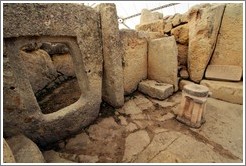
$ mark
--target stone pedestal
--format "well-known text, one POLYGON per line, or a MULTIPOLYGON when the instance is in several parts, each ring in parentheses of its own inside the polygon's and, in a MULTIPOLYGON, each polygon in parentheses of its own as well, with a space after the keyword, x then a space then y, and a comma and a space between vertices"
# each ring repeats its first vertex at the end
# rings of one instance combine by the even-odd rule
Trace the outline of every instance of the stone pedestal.
POLYGON ((182 92, 182 96, 181 101, 180 110, 178 114, 176 119, 181 122, 191 127, 198 128, 205 122, 204 113, 206 109, 206 104, 207 98, 209 94, 209 89, 205 86, 200 85, 196 84, 187 84, 189 85, 185 85, 183 90, 182 92))

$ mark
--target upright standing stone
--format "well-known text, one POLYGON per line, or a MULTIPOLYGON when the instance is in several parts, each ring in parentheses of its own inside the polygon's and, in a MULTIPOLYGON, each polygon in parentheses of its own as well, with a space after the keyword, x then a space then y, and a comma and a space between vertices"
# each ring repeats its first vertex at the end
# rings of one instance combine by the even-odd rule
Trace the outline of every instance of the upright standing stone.
POLYGON ((147 41, 145 38, 141 38, 138 36, 138 32, 137 32, 133 30, 121 30, 120 33, 121 38, 123 45, 123 57, 124 61, 123 62, 124 82, 124 92, 125 94, 129 94, 136 90, 139 82, 142 80, 147 78, 147 41))
POLYGON ((169 36, 171 37, 166 37, 158 39, 151 40, 149 43, 148 64, 148 79, 150 79, 155 80, 159 82, 166 83, 174 85, 174 90, 177 91, 178 89, 177 68, 178 65, 177 58, 178 53, 177 48, 176 42, 174 36, 169 36))
POLYGON ((111 105, 115 107, 120 107, 124 105, 124 95, 123 80, 122 57, 122 46, 120 43, 120 38, 118 24, 116 9, 116 8, 115 4, 109 3, 104 3, 106 4, 101 4, 99 5, 99 9, 101 17, 102 38, 103 46, 104 69, 103 78, 103 84, 102 93, 103 99, 111 105))
POLYGON ((236 3, 232 4, 227 4, 225 10, 221 25, 215 50, 210 64, 217 65, 234 65, 241 66, 243 69, 243 4, 241 3, 236 3))
POLYGON ((217 37, 223 14, 225 6, 224 4, 215 5, 205 4, 206 5, 201 5, 193 7, 189 12, 189 39, 188 62, 188 68, 190 76, 190 79, 195 82, 200 82, 203 77, 206 67, 210 59, 215 46, 217 37))

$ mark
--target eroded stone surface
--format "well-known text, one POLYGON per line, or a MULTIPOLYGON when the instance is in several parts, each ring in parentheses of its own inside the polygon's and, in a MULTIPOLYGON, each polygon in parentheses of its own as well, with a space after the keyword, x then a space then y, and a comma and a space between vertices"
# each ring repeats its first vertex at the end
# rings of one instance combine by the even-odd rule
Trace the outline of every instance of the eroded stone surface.
POLYGON ((53 63, 57 71, 58 72, 59 72, 67 76, 71 76, 74 77, 76 76, 75 73, 74 67, 71 55, 70 54, 66 54, 56 55, 58 54, 54 55, 53 54, 52 59, 53 63))
POLYGON ((178 52, 178 65, 182 65, 186 66, 187 65, 188 51, 188 46, 179 44, 177 44, 178 52))
POLYGON ((202 80, 201 83, 201 85, 207 86, 212 93, 211 97, 216 98, 221 100, 230 102, 232 103, 243 104, 243 82, 230 82, 222 81, 206 80, 202 80))
POLYGON ((153 21, 149 23, 147 23, 136 25, 135 29, 138 31, 142 31, 153 32, 158 32, 163 33, 164 31, 164 27, 165 25, 164 20, 159 20, 155 21, 153 23, 153 21))
POLYGON ((219 32, 215 50, 211 60, 211 64, 218 65, 234 65, 239 66, 243 68, 243 15, 243 4, 241 3, 234 3, 228 4, 230 3, 226 4, 226 5, 222 21, 220 30, 219 32))
POLYGON ((69 160, 66 159, 61 157, 60 153, 53 150, 51 150, 43 152, 43 155, 47 163, 74 163, 73 161, 69 160))
POLYGON ((173 85, 168 84, 164 83, 159 83, 153 80, 144 80, 139 83, 138 89, 139 91, 152 97, 153 98, 155 98, 162 99, 162 100, 167 98, 173 94, 173 85))
POLYGON ((124 91, 125 95, 129 94, 136 90, 139 82, 142 80, 147 78, 147 40, 139 37, 137 32, 133 30, 121 30, 120 32, 121 38, 121 40, 123 44, 123 51, 124 49, 123 58, 123 63, 124 83, 124 91))
POLYGON ((155 80, 159 82, 166 83, 174 85, 174 90, 176 91, 178 90, 177 71, 178 62, 177 61, 177 56, 178 54, 176 42, 173 36, 169 37, 166 37, 158 39, 151 40, 149 43, 148 62, 148 79, 155 80))
POLYGON ((10 147, 12 151, 15 158, 16 162, 21 163, 45 163, 45 160, 42 154, 37 145, 28 138, 23 135, 18 135, 11 138, 7 139, 8 144, 10 147))
POLYGON ((123 77, 122 58, 122 54, 123 50, 121 45, 120 42, 120 36, 118 26, 118 21, 116 12, 116 8, 115 4, 109 3, 105 4, 101 4, 100 3, 99 8, 101 19, 102 37, 103 45, 103 49, 104 65, 103 86, 102 91, 103 99, 111 105, 115 107, 120 107, 124 105, 124 92, 123 77))
POLYGON ((159 20, 163 18, 163 14, 158 12, 151 12, 150 10, 146 9, 142 9, 141 13, 140 24, 149 23, 154 21, 159 20))
POLYGON ((224 65, 208 65, 207 70, 206 68, 205 78, 209 79, 220 80, 239 81, 241 80, 242 74, 242 68, 240 66, 224 65))
POLYGON ((185 25, 181 25, 172 29, 171 32, 172 35, 174 35, 176 41, 181 44, 186 45, 188 45, 189 39, 189 28, 188 24, 183 24, 185 25))
POLYGON ((189 39, 188 62, 188 70, 190 75, 190 79, 195 82, 200 82, 202 79, 207 65, 212 55, 214 49, 222 18, 222 15, 224 11, 225 5, 223 4, 219 4, 214 5, 208 4, 197 6, 195 6, 189 10, 189 39))
POLYGON ((13 154, 12 151, 9 146, 5 139, 3 137, 3 163, 15 163, 15 161, 16 163, 15 158, 13 154))

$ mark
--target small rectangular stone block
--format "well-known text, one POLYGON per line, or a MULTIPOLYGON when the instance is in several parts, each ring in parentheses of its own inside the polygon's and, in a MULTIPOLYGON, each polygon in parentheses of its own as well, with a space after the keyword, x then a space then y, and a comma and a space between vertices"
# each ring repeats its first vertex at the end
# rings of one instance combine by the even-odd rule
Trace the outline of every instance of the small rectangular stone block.
POLYGON ((159 83, 153 80, 144 80, 139 83, 138 90, 143 93, 149 95, 151 97, 163 100, 167 98, 172 95, 174 90, 173 85, 164 83, 159 83))
POLYGON ((240 66, 228 65, 208 65, 207 70, 206 68, 205 78, 209 79, 222 80, 236 81, 240 81, 240 80, 242 76, 242 68, 240 66))

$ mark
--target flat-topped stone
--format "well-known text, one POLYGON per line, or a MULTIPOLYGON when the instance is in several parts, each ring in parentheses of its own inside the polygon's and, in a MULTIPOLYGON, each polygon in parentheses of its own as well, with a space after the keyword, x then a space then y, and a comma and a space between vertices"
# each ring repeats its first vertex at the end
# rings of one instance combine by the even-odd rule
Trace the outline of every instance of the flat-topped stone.
POLYGON ((222 80, 236 81, 240 81, 240 80, 242 76, 242 68, 241 66, 229 65, 208 65, 207 70, 206 68, 205 78, 209 79, 222 80))
POLYGON ((139 91, 152 97, 155 98, 163 100, 167 98, 172 95, 174 90, 173 85, 164 83, 159 83, 153 80, 144 80, 139 83, 138 89, 139 91))
POLYGON ((183 91, 191 95, 193 95, 199 97, 206 97, 208 95, 209 91, 208 87, 201 85, 197 84, 193 83, 195 84, 189 84, 185 85, 183 91))

